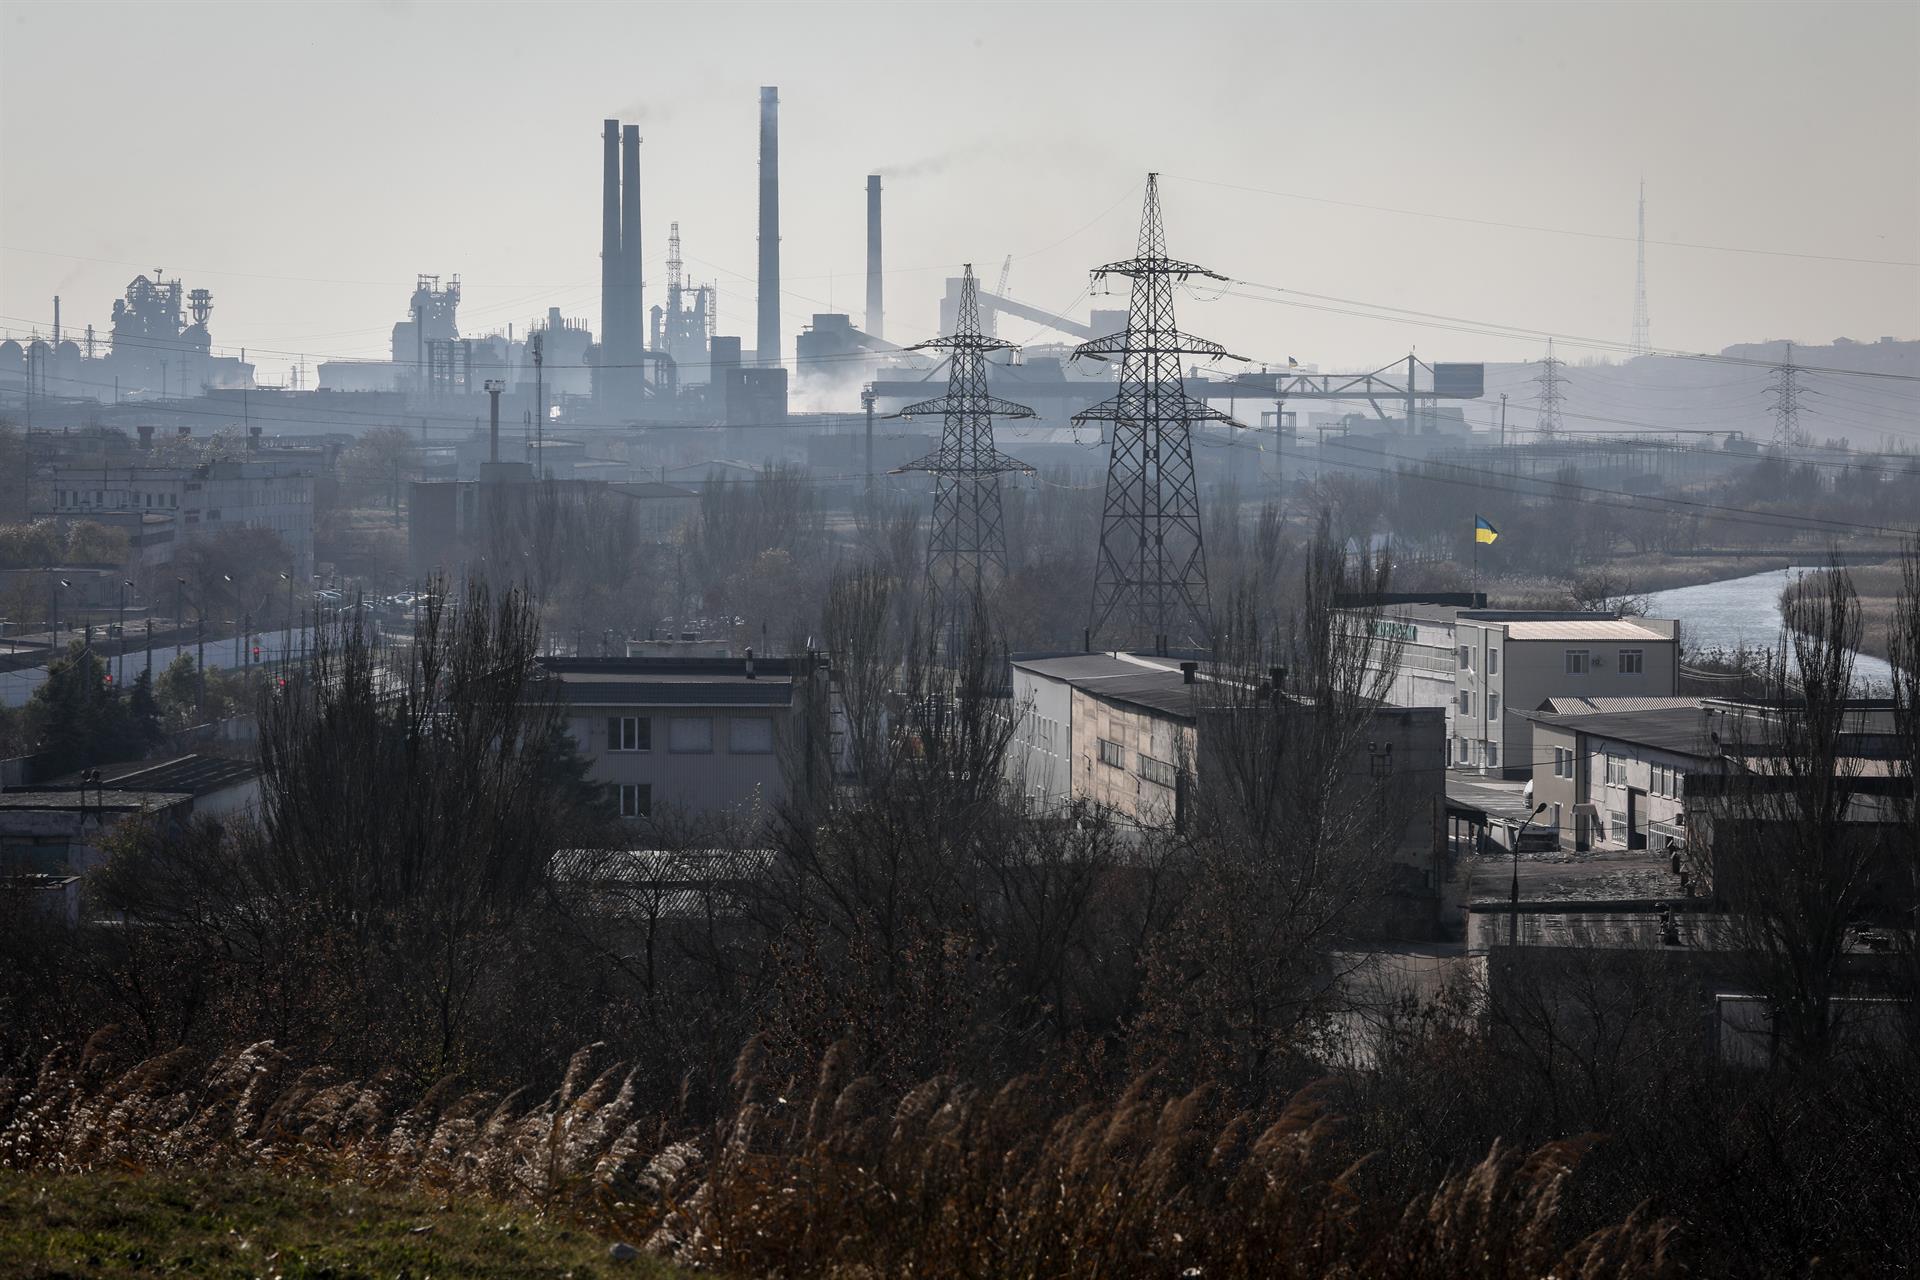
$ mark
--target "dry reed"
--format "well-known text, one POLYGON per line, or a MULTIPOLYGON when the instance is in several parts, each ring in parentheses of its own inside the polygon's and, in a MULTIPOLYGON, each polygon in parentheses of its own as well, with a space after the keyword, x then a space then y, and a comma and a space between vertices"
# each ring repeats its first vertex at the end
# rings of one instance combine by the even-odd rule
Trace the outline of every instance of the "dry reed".
POLYGON ((1084 1277, 1142 1274, 1197 1277, 1284 1276, 1656 1276, 1680 1272, 1673 1225, 1642 1210, 1582 1239, 1568 1239, 1565 1198, 1589 1139, 1563 1140, 1526 1153, 1498 1146, 1412 1202, 1382 1192, 1369 1159, 1344 1145, 1337 1121, 1313 1089, 1295 1095, 1271 1119, 1226 1113, 1211 1089, 1168 1095, 1143 1078, 1112 1102, 1065 1109, 1041 1080, 1015 1079, 994 1090, 942 1077, 891 1097, 835 1048, 806 1088, 771 1079, 757 1044, 743 1052, 734 1076, 735 1105, 724 1123, 691 1139, 658 1118, 635 1114, 633 1074, 617 1064, 593 1068, 599 1045, 577 1052, 559 1088, 544 1098, 463 1093, 446 1081, 403 1106, 386 1080, 345 1081, 322 1069, 296 1070, 269 1043, 254 1044, 207 1063, 180 1052, 129 1062, 105 1032, 77 1052, 53 1052, 29 1075, 0 1077, 0 1168, 58 1170, 258 1166, 493 1198, 573 1218, 690 1267, 753 1275, 1084 1277))

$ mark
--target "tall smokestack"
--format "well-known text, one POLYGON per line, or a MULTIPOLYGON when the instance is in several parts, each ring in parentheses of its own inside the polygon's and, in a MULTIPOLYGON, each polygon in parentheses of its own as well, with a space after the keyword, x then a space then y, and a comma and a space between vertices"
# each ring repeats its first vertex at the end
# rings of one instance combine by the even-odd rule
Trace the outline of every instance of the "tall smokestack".
POLYGON ((623 370, 622 383, 628 386, 638 386, 640 382, 640 357, 645 348, 645 310, 643 302, 643 267, 639 159, 640 137, 637 125, 624 125, 622 135, 621 262, 623 279, 622 284, 623 347, 620 362, 629 367, 623 370))
POLYGON ((778 113, 777 87, 762 87, 760 93, 759 227, 758 316, 756 346, 756 362, 763 367, 777 366, 783 362, 779 326, 780 277, 779 242, 778 113))
POLYGON ((881 187, 881 176, 876 174, 867 177, 867 256, 866 331, 870 337, 883 338, 882 208, 881 187))
POLYGON ((608 366, 619 363, 623 328, 621 279, 620 124, 613 118, 604 121, 603 148, 603 234, 602 238, 600 359, 603 367, 599 388, 603 397, 612 389, 615 378, 608 366))

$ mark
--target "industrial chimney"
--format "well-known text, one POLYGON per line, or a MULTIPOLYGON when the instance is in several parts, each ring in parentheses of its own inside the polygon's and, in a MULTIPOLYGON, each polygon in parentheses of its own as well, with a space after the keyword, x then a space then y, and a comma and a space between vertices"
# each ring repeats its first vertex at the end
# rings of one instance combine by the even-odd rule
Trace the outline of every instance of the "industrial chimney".
POLYGON ((876 174, 867 177, 867 282, 865 331, 871 338, 883 339, 882 205, 881 200, 881 176, 876 174))
POLYGON ((625 125, 622 130, 622 169, 621 240, 623 343, 618 363, 627 367, 621 370, 620 385, 631 388, 639 385, 641 356, 645 349, 645 310, 643 300, 642 218, 640 209, 639 132, 637 125, 625 125))
POLYGON ((756 362, 763 367, 775 367, 783 363, 779 327, 780 278, 779 251, 778 114, 777 87, 761 87, 760 101, 758 320, 756 344, 756 362))
POLYGON ((609 397, 615 381, 611 366, 618 365, 622 330, 621 308, 624 299, 621 288, 620 122, 609 118, 604 123, 603 146, 603 220, 601 286, 601 364, 603 369, 598 389, 603 398, 609 397))

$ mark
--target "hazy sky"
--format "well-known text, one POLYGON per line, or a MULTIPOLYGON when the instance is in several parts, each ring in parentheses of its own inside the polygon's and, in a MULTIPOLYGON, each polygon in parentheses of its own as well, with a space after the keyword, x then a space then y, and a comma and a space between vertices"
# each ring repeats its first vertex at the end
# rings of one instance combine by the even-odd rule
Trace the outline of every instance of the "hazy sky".
MULTIPOLYGON (((106 326, 112 302, 136 271, 157 267, 214 292, 216 346, 244 347, 272 381, 293 357, 382 356, 417 272, 463 275, 462 330, 480 333, 558 307, 599 327, 600 120, 610 115, 641 124, 649 305, 661 297, 669 220, 680 221, 690 275, 720 280, 720 331, 752 335, 758 85, 781 88, 785 347, 813 311, 863 311, 864 175, 886 172, 889 338, 929 335, 942 279, 968 260, 991 282, 1012 253, 1011 293, 1039 306, 1085 311, 1086 267, 1131 252, 1144 172, 1160 170, 1171 251, 1243 281, 1481 322, 1621 341, 1631 328, 1635 183, 1647 180, 1649 295, 1655 345, 1696 350, 1766 339, 1920 334, 1920 5, 1909 3, 1008 4, 42 3, 3 0, 0 18, 0 329, 47 328, 58 292, 68 327, 106 326)), ((1181 322, 1253 358, 1359 368, 1417 349, 1430 359, 1532 358, 1538 343, 1195 290, 1181 322)))

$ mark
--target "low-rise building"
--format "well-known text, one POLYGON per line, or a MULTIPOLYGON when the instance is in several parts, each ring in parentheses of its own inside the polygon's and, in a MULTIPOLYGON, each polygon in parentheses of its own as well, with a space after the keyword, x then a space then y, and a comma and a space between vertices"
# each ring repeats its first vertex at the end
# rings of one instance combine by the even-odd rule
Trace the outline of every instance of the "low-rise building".
MULTIPOLYGON (((1009 778, 1044 814, 1082 803, 1094 805, 1141 829, 1181 829, 1207 797, 1208 777, 1224 767, 1218 753, 1235 749, 1234 719, 1254 705, 1248 698, 1272 695, 1243 689, 1218 697, 1219 676, 1200 671, 1199 664, 1111 652, 1013 659, 1010 711, 1015 720, 1005 766, 1009 778)), ((1443 716, 1440 710, 1379 705, 1368 716, 1365 745, 1345 766, 1345 772, 1371 786, 1392 777, 1397 811, 1381 820, 1404 822, 1395 853, 1388 927, 1402 933, 1429 933, 1437 919, 1444 869, 1445 798, 1443 756, 1443 716)), ((1311 717, 1313 706, 1293 701, 1294 712, 1311 717)))
POLYGON ((636 821, 673 815, 759 824, 776 815, 788 798, 787 767, 806 744, 808 702, 801 690, 824 695, 829 669, 818 659, 613 658, 548 658, 542 663, 564 694, 568 723, 577 748, 590 762, 589 777, 610 787, 613 816, 636 821))
POLYGON ((1380 653, 1394 655, 1393 669, 1384 697, 1396 705, 1444 708, 1447 716, 1447 766, 1505 776, 1525 777, 1540 757, 1525 715, 1555 696, 1675 696, 1679 686, 1679 624, 1676 620, 1624 617, 1611 613, 1484 610, 1453 605, 1398 602, 1348 614, 1382 642, 1380 653))
POLYGON ((54 513, 63 520, 94 520, 128 529, 135 564, 167 564, 189 543, 232 529, 265 529, 276 533, 290 555, 294 572, 302 581, 312 574, 315 465, 310 457, 276 458, 263 453, 187 466, 130 466, 106 467, 69 464, 58 467, 53 481, 54 513))

